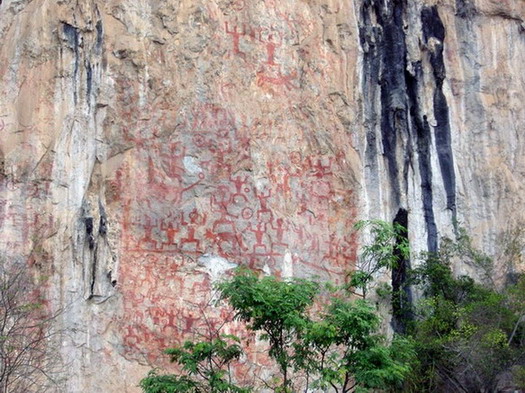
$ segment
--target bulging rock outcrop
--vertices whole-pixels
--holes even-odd
[[[201,307],[210,297],[214,281],[239,264],[284,277],[316,275],[340,283],[354,266],[360,241],[351,228],[358,219],[376,218],[407,223],[413,250],[437,250],[441,235],[452,236],[461,225],[481,240],[479,246],[491,254],[500,252],[500,238],[525,220],[525,75],[525,1],[480,0],[354,1],[198,0],[135,1],[5,0],[0,2],[0,247],[6,258],[25,257],[40,276],[53,306],[64,310],[58,321],[68,333],[59,351],[68,365],[67,392],[138,392],[137,383],[164,347],[177,342],[198,327]]]

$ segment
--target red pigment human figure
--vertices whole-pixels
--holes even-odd
[[[311,168],[314,170],[314,176],[321,178],[325,177],[327,175],[333,175],[332,170],[333,158],[332,156],[329,160],[328,165],[323,165],[322,160],[321,158],[318,158],[314,164],[310,164]],[[311,163],[311,159],[309,159],[310,161]]]
[[[276,223],[275,227],[273,223],[270,224],[272,228],[276,233],[277,242],[273,243],[272,242],[272,247],[275,245],[283,246],[287,247],[288,245],[289,244],[283,242],[284,234],[284,233],[287,228],[283,218],[277,218]]]
[[[235,25],[232,30],[230,29],[227,21],[225,21],[225,29],[226,33],[232,35],[233,45],[233,53],[240,56],[244,58],[245,57],[245,53],[241,51],[240,50],[240,37],[244,36],[246,33],[244,25],[243,26],[243,30],[242,32],[238,31],[238,27],[239,26]]]
[[[290,173],[289,169],[282,164],[275,165],[271,160],[267,165],[269,170],[272,181],[277,185],[276,189],[277,193],[282,192],[280,193],[286,194],[291,191],[290,184]]]
[[[288,170],[289,176],[295,178],[301,178],[304,172],[303,164],[301,154],[300,152],[294,151],[289,154],[289,158],[291,163],[292,164],[290,169]]]
[[[195,234],[197,227],[201,227],[205,224],[206,220],[206,214],[200,215],[196,209],[193,209],[189,216],[190,221],[189,223],[185,221],[183,215],[181,224],[187,228],[187,237],[180,240],[180,244],[181,250],[185,244],[195,244],[195,251],[200,251],[200,241],[195,236]]]
[[[259,33],[259,41],[264,44],[265,44],[267,53],[267,59],[266,64],[271,65],[277,65],[275,62],[275,52],[276,48],[281,47],[283,42],[282,35],[281,33],[277,31],[272,29],[270,33],[266,28]],[[263,32],[268,32],[266,41],[263,38]]]
[[[183,159],[185,155],[185,148],[181,146],[179,142],[170,143],[170,144],[168,153],[166,153],[161,150],[160,154],[161,164],[164,171],[168,177],[172,178],[176,178],[181,182],[185,170],[183,166]]]
[[[184,327],[181,327],[181,333],[194,333],[194,327],[200,320],[201,322],[201,318],[199,317],[194,316],[193,313],[187,311],[182,313],[182,318],[180,318],[180,322],[184,322]]]
[[[256,189],[255,192],[256,196],[259,200],[260,206],[260,208],[257,213],[257,217],[260,221],[262,215],[264,218],[264,216],[269,215],[269,221],[272,221],[273,217],[271,210],[268,208],[267,203],[268,205],[268,200],[271,196],[272,193],[270,188],[266,193],[265,193]]]
[[[235,129],[235,135],[233,139],[236,143],[236,151],[239,156],[239,162],[246,159],[251,159],[250,153],[251,133],[250,128],[244,125],[240,127]]]
[[[139,244],[139,245],[144,247],[142,248],[149,249],[148,245],[151,245],[151,248],[156,249],[157,247],[157,241],[152,238],[152,231],[156,226],[155,222],[151,220],[150,216],[146,216],[145,223],[141,223],[141,225],[144,231],[144,236],[140,239]]]
[[[240,236],[237,232],[235,223],[229,217],[237,218],[238,216],[232,214],[228,211],[228,207],[232,201],[232,196],[227,186],[223,185],[217,188],[217,195],[212,195],[210,199],[210,204],[213,212],[220,214],[219,218],[215,220],[212,226],[212,229],[206,232],[206,237],[214,242],[218,246],[220,254],[227,256],[225,246],[229,244],[231,252],[235,252],[239,253],[244,250],[242,240]]]
[[[299,225],[295,227],[294,226],[293,230],[297,235],[299,239],[300,244],[301,243],[304,241],[306,234],[303,225]]]
[[[318,220],[322,217],[316,217],[316,214],[312,211],[311,207],[310,209],[311,203],[310,198],[307,197],[307,194],[303,193],[302,193],[300,197],[300,199],[298,215],[305,215],[308,217],[308,221],[310,225],[314,225],[314,220],[318,219]],[[303,182],[301,185],[304,190],[305,186]]]
[[[347,250],[351,250],[351,253],[354,254],[357,252],[357,235],[355,232],[351,234],[343,237],[343,239],[347,245],[344,249],[345,251]]]
[[[236,218],[238,217],[228,212],[228,206],[231,202],[231,196],[229,190],[227,186],[222,185],[218,187],[216,195],[212,195],[210,199],[210,204],[212,208],[212,211],[220,214],[220,218],[216,220],[213,225],[213,231],[217,231],[215,230],[222,225],[226,225],[234,229],[234,224],[232,220],[228,218],[228,216]],[[218,207],[218,209],[214,209],[214,206]]]
[[[161,325],[166,325],[170,323],[170,318],[167,311],[164,309],[160,307],[150,307],[147,311],[151,319],[156,326]]]
[[[338,248],[339,246],[339,242],[340,241],[336,240],[336,236],[335,233],[331,233],[329,236],[329,241],[325,241],[324,243],[328,245],[328,252],[329,253],[325,254],[324,259],[332,259],[337,257]]]
[[[342,259],[343,257],[343,262],[347,263],[351,261],[355,261],[357,257],[356,252],[357,254],[356,245],[355,247],[356,241],[356,235],[350,235],[348,236],[344,236],[343,238],[343,242],[340,247],[341,248],[341,252],[340,252]]]
[[[320,248],[320,244],[318,235],[312,234],[311,237],[311,242],[309,247],[308,248],[309,253],[312,254],[319,254]]]
[[[236,197],[240,197],[244,199],[244,201],[248,202],[248,200],[247,196],[242,192],[249,192],[250,189],[247,187],[242,187],[248,184],[248,176],[245,176],[243,180],[240,176],[233,177],[233,175],[230,175],[230,180],[233,184],[235,186],[236,192],[232,195],[231,199],[232,203],[236,201]]]
[[[180,232],[180,225],[178,222],[175,227],[173,221],[168,219],[169,220],[162,220],[160,226],[161,230],[165,232],[166,234],[167,241],[162,243],[163,247],[165,244],[166,246],[175,245],[175,238],[176,234]]]
[[[267,249],[265,244],[263,244],[263,237],[265,233],[266,235],[266,224],[262,222],[259,222],[254,230],[250,222],[249,227],[248,225],[249,230],[255,234],[256,242],[253,246],[253,251],[256,255],[257,249],[260,248],[264,249],[264,253],[266,253]]]

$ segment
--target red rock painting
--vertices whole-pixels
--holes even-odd
[[[325,154],[305,154],[297,151],[275,154],[273,160],[266,163],[266,173],[256,176],[250,167],[252,126],[241,122],[231,111],[219,105],[202,104],[185,111],[183,131],[163,139],[154,134],[138,130],[130,133],[138,136],[127,136],[137,145],[119,181],[136,192],[125,194],[122,237],[123,251],[121,268],[119,273],[124,305],[123,327],[126,356],[141,356],[174,341],[174,337],[185,337],[204,327],[198,312],[198,299],[208,299],[213,286],[209,269],[198,264],[202,255],[215,255],[237,265],[245,265],[257,270],[278,275],[314,275],[340,282],[351,268],[355,257],[355,240],[350,234],[341,236],[332,221],[351,228],[353,206],[341,205],[342,192],[334,175],[344,169],[341,155]],[[279,207],[288,200],[294,208],[285,214]],[[340,217],[340,208],[345,209],[345,218]],[[345,195],[344,201],[352,201]]]

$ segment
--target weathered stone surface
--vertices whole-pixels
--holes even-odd
[[[209,299],[213,281],[238,264],[284,276],[316,275],[340,282],[355,263],[358,241],[351,227],[358,218],[382,218],[390,221],[406,210],[410,241],[415,250],[436,249],[441,235],[453,235],[456,220],[481,240],[480,247],[497,254],[501,235],[524,221],[525,155],[525,84],[522,67],[525,62],[525,1],[466,0],[421,1],[337,0],[285,1],[266,0],[72,1],[2,0],[0,6],[0,249],[8,256],[26,256],[36,271],[47,277],[46,288],[56,308],[65,307],[60,323],[70,332],[60,351],[68,365],[67,392],[134,392],[149,363],[156,363],[160,349],[191,333],[199,324],[199,305]]]

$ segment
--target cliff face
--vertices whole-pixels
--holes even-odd
[[[361,218],[376,218],[407,223],[413,250],[436,250],[441,235],[453,236],[456,221],[478,238],[483,249],[497,254],[502,236],[525,220],[525,74],[525,2],[521,0],[397,0],[312,0],[306,1],[248,0],[90,1],[2,0],[0,4],[0,248],[5,258],[26,257],[56,308],[63,308],[59,323],[69,332],[60,351],[68,365],[67,392],[132,392],[160,349],[176,342],[197,328],[214,281],[239,264],[285,277],[314,275],[340,282],[355,264],[358,242],[351,225]]]

